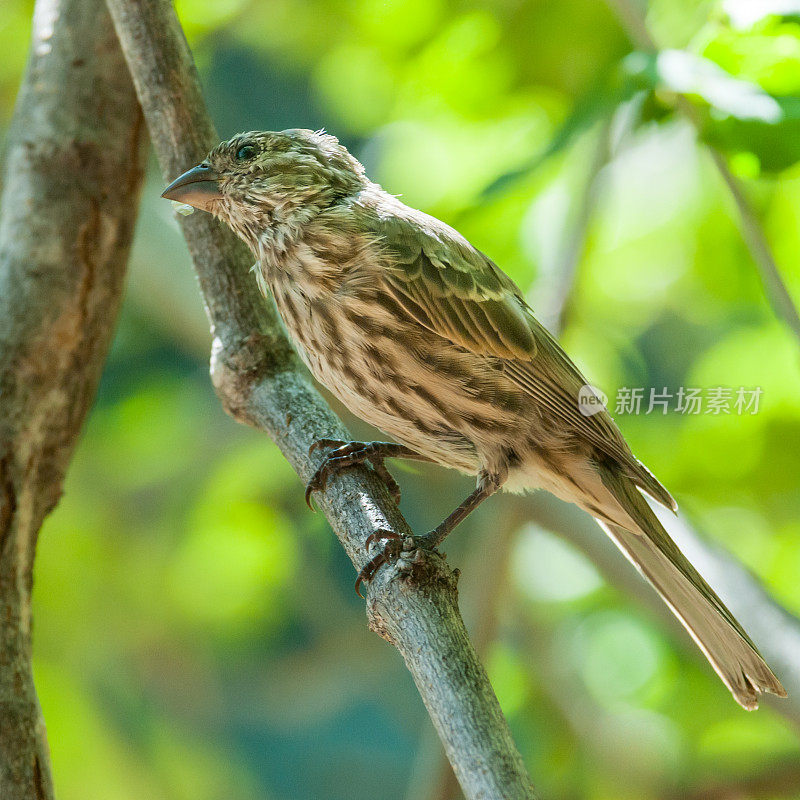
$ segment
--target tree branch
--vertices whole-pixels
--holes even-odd
[[[60,5],[42,0],[36,4],[32,50],[9,135],[0,220],[0,396],[4,399],[0,421],[0,685],[0,796],[5,800],[52,799],[53,791],[45,729],[33,682],[31,663],[31,598],[33,562],[39,528],[60,497],[65,471],[95,392],[115,324],[143,174],[144,125],[110,20],[101,0],[64,0]]]
[[[728,188],[740,215],[742,234],[758,269],[764,289],[776,315],[783,320],[796,337],[800,340],[800,316],[790,293],[781,275],[762,225],[755,211],[746,196],[741,184],[731,171],[725,158],[716,148],[709,146],[710,153],[716,167]],[[680,98],[679,107],[684,108],[684,113],[694,121],[696,128],[700,125],[696,111],[685,98]]]
[[[381,569],[368,589],[367,609],[370,627],[397,647],[411,672],[467,798],[534,797],[530,781],[484,671],[467,636],[457,605],[456,578],[441,560],[432,559],[413,583],[400,579],[396,569]],[[309,480],[316,466],[308,455],[310,445],[319,438],[349,438],[345,429],[306,379],[270,305],[262,299],[248,270],[253,259],[233,235],[207,215],[195,214],[181,222],[193,258],[215,337],[212,358],[212,380],[225,407],[233,416],[270,434],[302,479]],[[205,108],[192,58],[170,3],[165,0],[107,0],[149,127],[166,181],[201,160],[218,139]],[[357,570],[367,562],[364,541],[379,526],[405,535],[411,532],[383,486],[369,470],[360,467],[332,479],[326,492],[315,495]]]

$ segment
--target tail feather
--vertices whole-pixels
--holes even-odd
[[[738,703],[748,710],[757,708],[760,693],[769,692],[782,697],[787,696],[784,688],[764,661],[754,644],[726,606],[681,552],[667,533],[639,491],[628,478],[613,468],[599,467],[603,482],[638,528],[634,531],[605,520],[599,520],[610,537],[631,562],[649,581],[691,635]]]
[[[635,484],[667,508],[673,511],[677,511],[678,506],[675,500],[667,490],[657,479],[644,464],[636,459],[636,467],[631,476]]]

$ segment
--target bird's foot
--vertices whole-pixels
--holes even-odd
[[[358,595],[363,598],[360,589],[361,585],[365,580],[368,584],[373,579],[379,568],[385,564],[397,562],[400,572],[408,575],[413,571],[414,567],[424,562],[426,553],[434,551],[435,545],[434,537],[430,534],[422,536],[403,536],[393,531],[385,529],[378,529],[368,537],[365,543],[365,549],[369,550],[373,544],[381,541],[385,543],[381,551],[371,558],[360,571],[355,583],[355,590]]]
[[[313,510],[311,503],[311,492],[324,490],[330,477],[342,469],[369,461],[377,475],[385,484],[395,502],[399,504],[401,497],[401,489],[384,464],[384,459],[391,454],[391,450],[397,446],[390,443],[348,441],[329,439],[321,439],[312,444],[309,450],[309,455],[319,448],[332,449],[307,484],[305,494],[306,503]]]

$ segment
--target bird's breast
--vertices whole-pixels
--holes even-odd
[[[454,426],[452,414],[427,386],[431,386],[431,366],[419,357],[414,327],[400,325],[381,306],[353,295],[330,293],[311,297],[284,275],[267,279],[278,309],[302,359],[317,380],[331,391],[351,412],[410,447],[446,465],[473,473],[477,465],[474,445]]]

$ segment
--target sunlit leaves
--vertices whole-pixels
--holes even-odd
[[[660,654],[660,644],[652,632],[626,615],[607,612],[595,618],[591,616],[577,633],[573,645],[576,649],[576,661],[580,666],[582,678],[591,692],[603,702],[629,697],[642,689],[657,671]]]
[[[176,11],[184,28],[190,35],[212,31],[231,20],[249,4],[249,0],[216,0],[211,4],[198,0],[176,0]]]
[[[207,505],[196,512],[193,524],[174,559],[171,571],[172,589],[175,598],[192,620],[205,625],[212,625],[223,631],[235,632],[242,622],[247,629],[257,620],[262,627],[268,620],[274,624],[282,615],[276,604],[276,590],[286,586],[294,575],[297,565],[296,547],[286,523],[273,511],[262,504],[238,501],[222,507]]]
[[[434,35],[446,12],[443,0],[358,0],[350,5],[350,16],[354,23],[359,25],[367,40],[377,44],[388,52],[404,52],[427,41]]]
[[[771,20],[760,25],[758,29],[745,32],[718,25],[710,26],[697,37],[697,44],[706,58],[711,59],[730,74],[758,84],[766,91],[776,96],[785,96],[797,93],[800,88],[800,23]]]
[[[754,84],[734,78],[712,62],[688,52],[677,50],[663,50],[655,56],[653,64],[657,77],[666,88],[679,93],[697,95],[702,98],[719,113],[747,120],[752,119],[771,124],[779,122],[783,116],[781,109],[776,100]],[[631,69],[635,71],[639,69],[638,65],[632,64]],[[635,58],[642,58],[640,53]]]
[[[796,0],[759,0],[755,2],[751,0],[724,0],[722,7],[728,16],[732,25],[741,29],[749,28],[766,17],[796,16],[800,15],[800,2]]]
[[[602,580],[593,565],[574,548],[552,534],[531,527],[526,529],[519,535],[512,560],[512,573],[519,591],[533,600],[541,602],[561,602],[581,599],[590,594],[602,585]]]
[[[120,718],[120,707],[113,711],[101,705],[86,675],[70,674],[55,664],[39,661],[35,669],[37,691],[47,718],[48,739],[51,744],[53,766],[60,797],[101,797],[111,800],[212,800],[223,797],[233,800],[253,800],[264,795],[256,792],[254,781],[248,777],[238,759],[204,743],[198,734],[164,719],[155,720],[136,736],[132,736],[131,725]],[[134,704],[139,698],[126,698]]]
[[[520,712],[530,690],[530,677],[525,664],[518,653],[502,645],[498,645],[493,648],[488,657],[486,666],[491,682],[505,715],[511,717]]]
[[[764,764],[765,759],[771,758],[777,760],[781,755],[790,756],[796,752],[796,736],[783,721],[772,719],[766,714],[761,714],[753,721],[739,715],[733,716],[711,727],[701,739],[698,756],[710,766],[714,765],[718,768],[721,761],[734,768],[740,774],[749,768]]]
[[[348,131],[359,133],[369,132],[385,119],[393,103],[394,85],[393,77],[387,66],[373,48],[351,44],[347,44],[332,49],[317,63],[314,78],[323,105],[342,120]]]
[[[695,46],[704,57],[713,61],[737,79],[762,88],[777,105],[779,113],[772,123],[753,114],[748,118],[740,114],[723,119],[710,118],[706,123],[705,134],[710,141],[732,153],[749,152],[756,156],[764,170],[773,171],[784,169],[800,160],[800,27],[800,23],[774,16],[768,16],[758,20],[752,28],[735,28],[720,24],[708,24],[696,37]],[[756,107],[768,110],[761,97],[756,102]],[[753,8],[764,4],[752,4]]]

